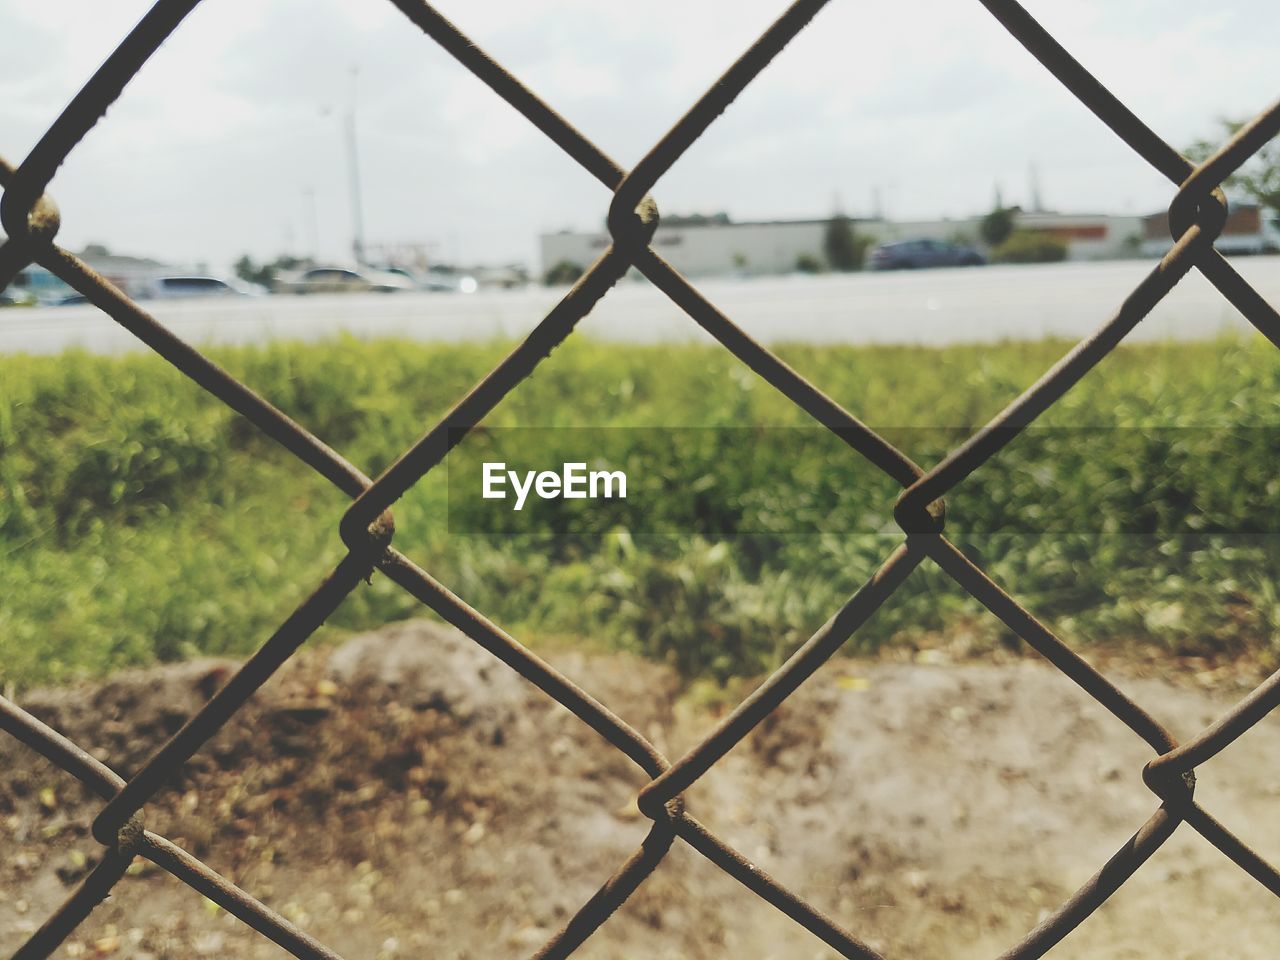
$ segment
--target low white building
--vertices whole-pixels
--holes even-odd
[[[1053,212],[1019,212],[1015,220],[1017,229],[1047,234],[1066,243],[1068,260],[1103,260],[1139,256],[1144,227],[1143,218],[1139,216],[1096,214],[1064,214]]]
[[[798,262],[807,257],[822,263],[826,220],[732,222],[723,216],[707,218],[675,218],[661,223],[653,238],[653,248],[687,277],[737,273],[760,274],[779,274],[796,271]],[[567,263],[584,269],[597,259],[610,243],[610,236],[604,231],[594,233],[562,231],[541,236],[541,261],[543,274],[558,264]],[[861,222],[853,221],[854,230],[861,230]]]

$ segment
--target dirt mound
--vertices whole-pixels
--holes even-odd
[[[570,714],[460,635],[431,624],[409,622],[291,662],[147,808],[147,826],[168,835],[347,957],[527,957],[632,852],[647,831],[632,802],[645,777]],[[1061,676],[1033,661],[955,666],[840,659],[827,667],[687,794],[690,809],[732,845],[894,958],[990,957],[1012,944],[1113,854],[1156,806],[1138,775],[1149,754],[1141,742]],[[1058,948],[1063,957],[1271,957],[1280,938],[1280,916],[1270,895],[1184,827],[1104,909]],[[833,952],[678,843],[660,869],[581,952],[591,958],[829,957]],[[91,866],[98,848],[86,831],[96,805],[67,777],[7,738],[0,742],[0,814],[6,852],[0,863],[0,952],[14,949]],[[126,775],[217,688],[234,664],[203,661],[120,675],[101,685],[30,694],[26,707]],[[159,871],[142,869],[77,932],[65,955],[146,958],[282,957],[286,954]],[[707,731],[719,708],[685,696],[668,670],[631,657],[555,656],[558,666],[672,756]],[[1265,855],[1280,859],[1280,773],[1262,761],[1280,749],[1280,732],[1271,721],[1200,770],[1200,798]],[[1179,735],[1188,736],[1220,711],[1236,692],[1214,695],[1152,679],[1131,679],[1125,688]]]

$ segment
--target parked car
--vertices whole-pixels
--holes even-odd
[[[383,268],[384,272],[400,276],[408,280],[418,289],[433,292],[468,293],[475,292],[477,285],[475,278],[448,270],[430,269],[424,273],[418,273],[400,266],[388,266]]]
[[[986,263],[985,257],[973,248],[945,241],[928,238],[920,238],[877,245],[871,250],[867,262],[868,268],[874,270],[915,269],[949,266],[965,266],[982,265]]]
[[[452,269],[446,268],[430,268],[424,278],[424,285],[429,289],[441,291],[462,293],[467,294],[476,292],[478,288],[478,282],[475,276]]]
[[[275,292],[299,294],[347,292],[396,292],[416,289],[416,284],[409,278],[400,274],[363,268],[314,267],[298,273],[283,275],[275,281]]]
[[[13,306],[31,306],[37,303],[36,297],[27,290],[15,286],[11,286],[0,291],[0,307]]]
[[[76,293],[74,289],[43,267],[35,264],[26,267],[19,272],[5,292],[12,303],[29,304],[33,302],[42,305],[56,305]]]
[[[262,295],[267,292],[265,288],[258,284],[249,283],[238,279],[223,279],[209,276],[193,275],[177,275],[160,277],[145,285],[139,295],[151,298],[164,299],[181,299],[203,297],[242,296],[253,296]]]

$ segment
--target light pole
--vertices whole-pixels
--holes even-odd
[[[351,67],[351,98],[345,124],[347,145],[353,238],[352,243],[353,254],[357,266],[363,266],[365,257],[365,248],[363,214],[356,130],[356,83],[358,75],[358,67]]]

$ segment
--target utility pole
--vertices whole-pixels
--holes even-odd
[[[351,67],[351,98],[345,124],[348,156],[353,237],[352,244],[354,258],[357,266],[363,266],[365,258],[365,248],[363,212],[356,131],[356,83],[358,76],[358,67]]]
[[[310,258],[314,264],[319,262],[319,237],[318,218],[315,187],[310,186],[303,188],[302,192],[306,207],[309,247]]]

